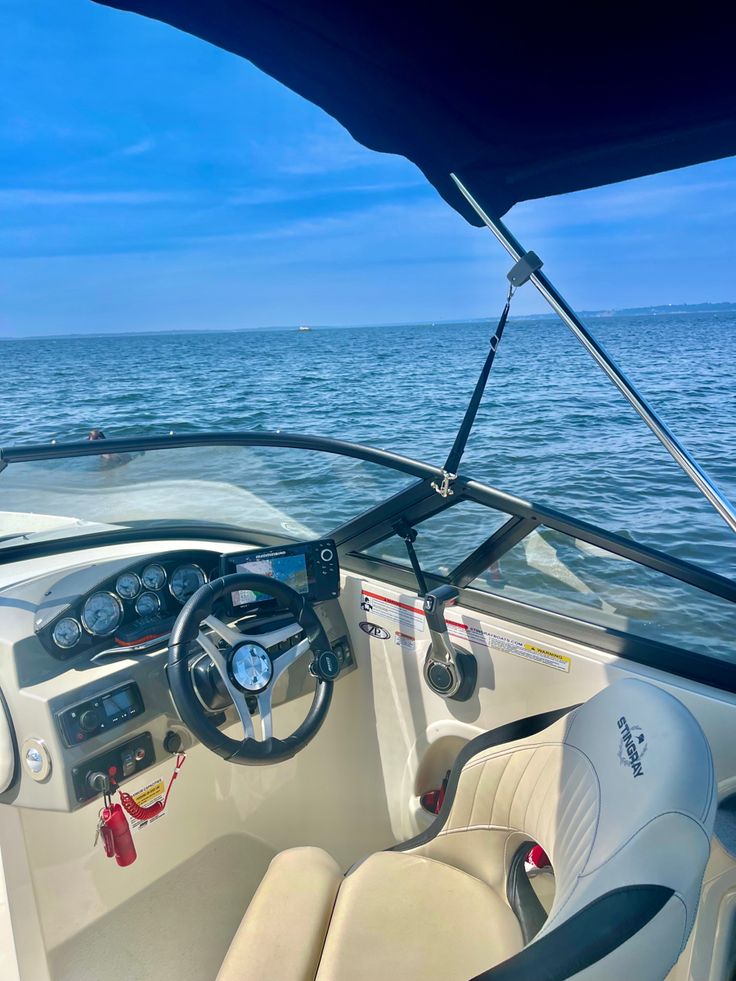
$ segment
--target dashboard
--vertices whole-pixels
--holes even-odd
[[[47,592],[37,611],[34,627],[37,635],[49,654],[58,659],[66,659],[83,655],[92,656],[112,647],[136,647],[150,643],[168,634],[182,606],[203,584],[218,575],[222,561],[220,554],[202,550],[169,553],[117,568],[91,588],[75,596],[77,586],[86,586],[86,570],[59,579]]]
[[[14,766],[5,783],[0,752],[0,802],[67,812],[100,797],[90,782],[90,773],[114,769],[122,783],[176,751],[176,745],[193,744],[173,705],[166,675],[167,638],[183,605],[203,583],[233,571],[249,571],[283,580],[311,600],[340,664],[340,677],[356,667],[345,620],[339,604],[340,574],[334,543],[326,540],[266,549],[213,541],[164,542],[104,546],[0,567],[0,750],[4,720],[14,743]],[[293,625],[295,637],[301,628],[270,596],[240,591],[226,599],[216,615],[253,636]],[[237,714],[208,656],[194,643],[190,667],[197,694],[214,724],[224,728],[237,721]],[[274,707],[314,691],[307,658],[301,658],[287,670],[273,696]],[[293,637],[267,652],[272,659],[295,642]],[[254,716],[258,711],[255,698],[248,706]]]

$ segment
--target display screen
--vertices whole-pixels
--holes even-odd
[[[253,573],[275,579],[286,584],[300,594],[307,594],[309,590],[309,583],[305,554],[287,555],[266,559],[261,558],[248,562],[238,562],[235,567],[237,572]],[[243,606],[266,601],[273,598],[265,594],[247,589],[234,591],[231,594],[233,606]]]
[[[103,700],[103,706],[107,717],[112,718],[123,712],[127,712],[133,705],[132,689],[126,688],[107,696]]]

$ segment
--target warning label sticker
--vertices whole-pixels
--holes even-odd
[[[557,670],[569,673],[571,664],[570,657],[530,643],[526,643],[497,635],[492,636],[492,646],[496,649],[532,660]]]
[[[409,651],[416,651],[416,638],[399,630],[394,633],[394,640],[395,644]]]
[[[570,657],[555,652],[543,647],[518,640],[486,630],[476,626],[468,625],[455,621],[447,620],[448,632],[454,636],[464,638],[471,644],[478,644],[543,664],[556,670],[569,673],[571,665]]]
[[[163,779],[159,779],[131,794],[135,803],[142,807],[148,807],[159,801],[163,801],[165,794],[165,783]],[[128,814],[131,830],[139,830],[151,824],[164,816],[166,812],[164,811],[150,818],[138,819]]]
[[[402,628],[421,632],[425,630],[425,617],[423,611],[396,599],[381,596],[364,589],[361,594],[360,608],[365,613],[371,613],[376,617],[390,620],[399,624]]]
[[[446,618],[449,635],[461,638],[471,645],[479,645],[524,658],[565,673],[570,673],[571,658],[541,646],[513,638],[458,621]],[[411,605],[364,589],[361,593],[360,607],[362,612],[397,623],[400,629],[394,632],[394,644],[408,650],[416,650],[416,639],[412,634],[426,630],[426,620],[422,609],[418,609]]]

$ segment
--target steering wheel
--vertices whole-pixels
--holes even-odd
[[[230,762],[241,764],[267,764],[291,758],[315,736],[325,719],[331,700],[334,679],[339,671],[339,663],[313,607],[306,598],[284,583],[268,577],[249,573],[234,573],[206,583],[193,594],[180,611],[170,635],[167,668],[169,685],[176,708],[191,732],[208,748]],[[285,739],[274,738],[272,726],[272,695],[275,684],[287,668],[311,651],[314,657],[309,669],[315,678],[315,691],[309,712],[300,726]],[[237,590],[252,590],[272,597],[293,616],[296,622],[266,633],[248,635],[230,627],[211,614],[216,601]],[[224,735],[211,721],[195,691],[189,663],[194,641],[211,657],[238,713],[244,734],[241,740]],[[256,739],[253,721],[246,699],[251,696],[257,699],[263,739]],[[305,636],[282,653],[271,656],[267,650],[303,632]],[[201,632],[203,623],[228,646],[223,649],[212,636]]]

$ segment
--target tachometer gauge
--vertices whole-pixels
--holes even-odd
[[[122,605],[118,597],[111,593],[101,591],[91,595],[87,600],[84,605],[81,617],[82,623],[86,630],[95,636],[108,636],[116,630],[122,618]]]
[[[62,649],[69,649],[76,645],[80,639],[82,631],[79,623],[76,619],[69,617],[65,617],[58,621],[53,630],[52,636],[55,644]]]
[[[138,615],[144,617],[153,616],[159,613],[161,608],[161,600],[154,592],[144,592],[137,599],[135,605],[135,610]]]
[[[172,594],[179,602],[184,603],[206,582],[206,576],[199,566],[192,564],[180,566],[173,572],[169,588]]]
[[[148,590],[160,590],[165,584],[167,579],[167,575],[163,566],[157,563],[153,563],[144,568],[141,576],[144,587]]]
[[[137,574],[131,572],[127,572],[120,575],[117,580],[115,588],[118,594],[124,599],[134,599],[141,590],[141,581]]]

